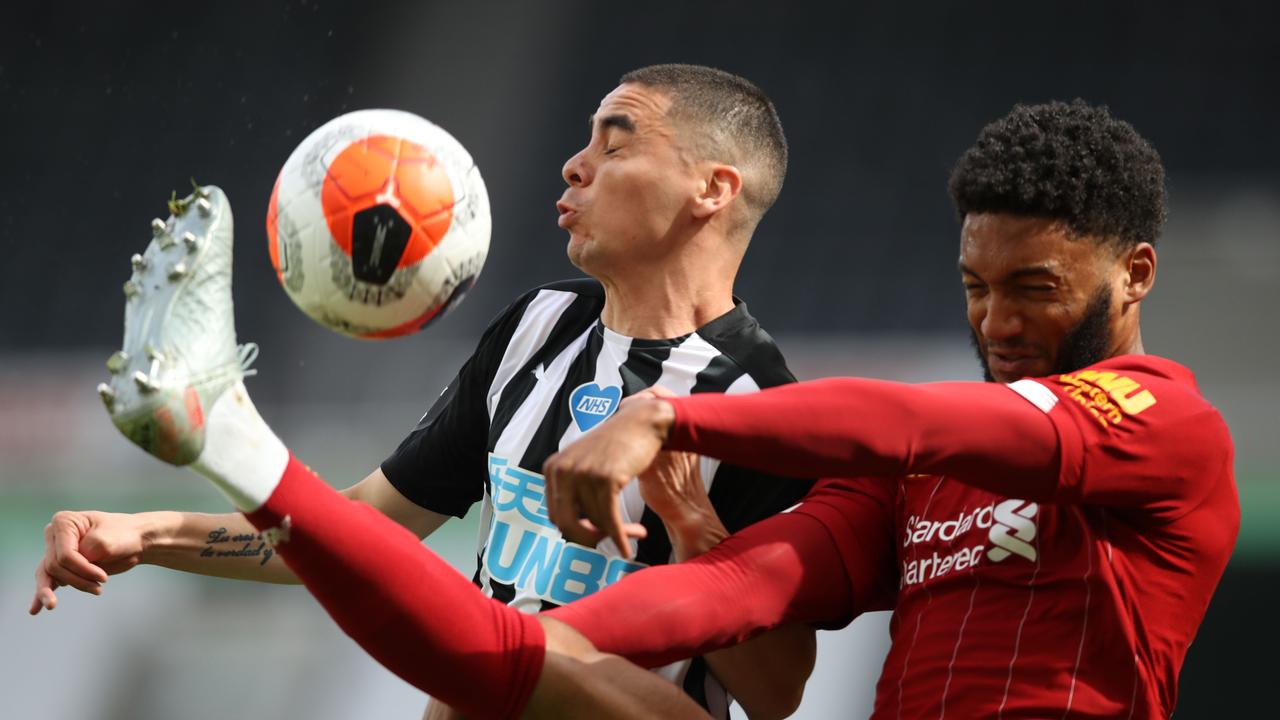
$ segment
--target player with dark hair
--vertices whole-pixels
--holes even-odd
[[[781,124],[770,100],[748,80],[700,65],[659,65],[633,71],[603,100],[591,121],[591,142],[562,167],[567,188],[558,206],[572,262],[595,279],[554,283],[521,295],[494,320],[455,379],[389,458],[344,495],[371,505],[421,538],[480,502],[482,516],[475,581],[488,596],[530,613],[572,602],[642,567],[695,556],[726,535],[798,502],[808,486],[708,458],[697,459],[697,474],[706,481],[629,495],[624,504],[628,519],[647,534],[621,551],[609,542],[583,547],[566,542],[545,514],[542,461],[605,419],[625,397],[655,385],[680,394],[751,391],[794,380],[772,340],[732,293],[734,278],[754,228],[777,197],[785,175],[787,148]],[[38,570],[33,612],[53,605],[59,583],[96,593],[105,577],[142,561],[198,573],[274,582],[300,581],[240,515],[64,513],[56,515],[46,532],[47,553]],[[673,663],[658,671],[717,717],[727,717],[730,694],[755,716],[785,716],[798,704],[815,652],[813,630],[797,625],[740,648]],[[199,312],[181,319],[202,331],[130,348],[112,362],[113,382],[103,391],[116,422],[131,438],[163,457],[179,429],[155,426],[158,397],[183,382],[181,363],[235,358],[230,305],[223,314]],[[257,464],[284,463],[283,445],[269,458],[237,458],[238,444],[218,439],[223,415],[214,402],[226,382],[195,387],[211,439],[196,465],[215,477]],[[129,299],[129,342],[150,331],[142,308],[162,307],[171,297],[137,276],[134,285],[146,291]],[[230,269],[205,256],[185,287],[228,287]],[[226,234],[213,250],[230,256],[230,216],[221,193],[210,192],[210,216]],[[132,371],[164,388],[138,394]],[[447,617],[458,628],[471,628],[466,609]],[[152,271],[162,266],[163,245],[148,251]],[[361,543],[348,529],[341,536],[373,553],[391,552]],[[166,418],[189,415],[184,395]],[[225,367],[221,380],[238,378],[238,367]],[[192,213],[169,223],[204,222]],[[155,348],[164,348],[157,368],[150,367]],[[190,232],[222,237],[203,225]],[[400,651],[417,654],[421,648],[408,642]],[[187,441],[200,440],[194,421]],[[390,622],[387,632],[411,632]]]
[[[571,537],[592,537],[578,522],[580,510],[606,534],[620,535],[612,497],[663,448],[695,451],[775,472],[867,479],[823,481],[796,510],[750,527],[689,564],[646,572],[591,601],[553,613],[604,650],[647,663],[732,642],[782,621],[839,621],[867,609],[893,607],[892,644],[878,685],[875,717],[1169,717],[1174,711],[1179,669],[1233,548],[1240,524],[1230,436],[1218,412],[1202,398],[1188,368],[1143,352],[1139,309],[1155,280],[1155,242],[1165,215],[1163,169],[1154,148],[1108,111],[1079,101],[1019,107],[984,130],[956,166],[949,188],[963,224],[959,263],[973,338],[988,382],[909,385],[857,379],[826,379],[740,397],[636,398],[594,434],[548,460],[552,516]],[[652,610],[623,628],[613,625],[622,595]],[[681,628],[654,643],[644,631],[653,626]],[[842,599],[821,603],[823,590]]]

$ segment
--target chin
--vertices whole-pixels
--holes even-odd
[[[571,263],[576,267],[585,271],[584,262],[584,257],[586,254],[586,240],[575,234],[571,233],[569,241],[566,247],[566,254]]]

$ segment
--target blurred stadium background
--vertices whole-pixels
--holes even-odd
[[[189,175],[224,187],[238,210],[237,315],[241,338],[261,343],[260,376],[249,385],[263,413],[297,453],[338,486],[360,478],[391,450],[466,356],[489,317],[525,288],[570,275],[552,204],[561,191],[560,165],[588,139],[585,119],[623,71],[654,62],[683,61],[717,65],[751,78],[773,96],[788,130],[793,162],[781,200],[761,226],[742,272],[738,292],[779,340],[799,377],[858,374],[916,381],[975,378],[954,268],[958,227],[944,189],[949,167],[982,126],[1018,102],[1077,97],[1108,104],[1156,145],[1168,168],[1171,212],[1160,255],[1160,283],[1145,312],[1147,349],[1190,365],[1233,429],[1244,518],[1239,546],[1184,669],[1178,717],[1256,716],[1271,704],[1269,663],[1255,660],[1278,640],[1273,599],[1280,584],[1280,384],[1275,377],[1280,279],[1280,141],[1277,135],[1280,9],[1271,4],[1041,3],[826,4],[717,2],[342,3],[33,4],[6,7],[0,29],[0,525],[0,716],[7,718],[415,718],[423,696],[363,656],[302,589],[202,579],[144,567],[112,580],[99,600],[64,590],[56,614],[26,616],[44,522],[59,508],[224,510],[210,486],[143,456],[115,434],[92,391],[121,335],[120,285],[171,189],[186,189]],[[276,285],[265,253],[264,211],[278,168],[301,137],[336,113],[364,107],[403,107],[443,124],[473,152],[490,187],[495,229],[490,260],[478,286],[457,312],[421,336],[390,343],[355,343],[324,331],[296,311]],[[865,717],[887,639],[884,615],[822,637],[820,662],[800,717]],[[469,574],[475,514],[429,541]]]

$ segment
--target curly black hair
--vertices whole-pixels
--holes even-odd
[[[968,213],[1006,213],[1062,220],[1073,234],[1131,246],[1140,242],[1155,243],[1165,219],[1165,174],[1158,152],[1126,122],[1114,118],[1106,106],[1092,107],[1080,98],[1068,103],[1058,101],[1033,105],[1016,105],[1008,115],[983,127],[975,144],[960,157],[950,178],[949,190],[961,222]]]

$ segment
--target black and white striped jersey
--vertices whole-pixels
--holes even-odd
[[[591,549],[567,542],[548,519],[541,468],[546,458],[610,416],[623,398],[656,384],[682,395],[703,392],[743,393],[795,381],[776,346],[740,301],[733,309],[687,336],[668,339],[632,339],[609,330],[599,318],[605,300],[602,287],[593,280],[571,280],[544,286],[522,296],[491,323],[470,359],[410,434],[381,466],[388,479],[403,495],[426,509],[462,518],[475,502],[483,502],[475,582],[487,593],[528,613],[574,601],[646,565],[665,563],[671,560],[671,546],[660,518],[643,504],[636,482],[623,491],[623,521],[644,523],[649,535],[634,547],[634,562],[622,559],[610,539]],[[797,503],[811,483],[767,475],[703,457],[699,467],[712,504],[731,533]],[[727,698],[700,658],[660,670],[717,716],[727,717]]]

